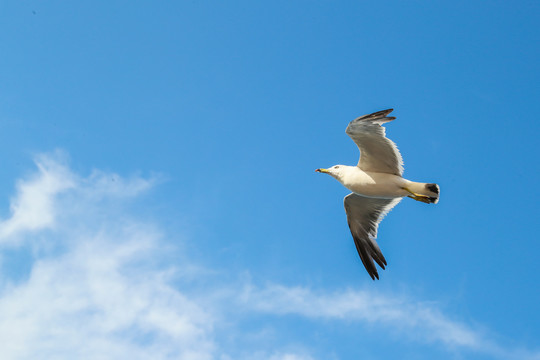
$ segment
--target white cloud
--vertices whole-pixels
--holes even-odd
[[[316,293],[305,287],[286,287],[278,285],[272,285],[260,290],[247,286],[241,297],[243,302],[258,311],[284,315],[289,314],[295,314],[315,319],[320,318],[345,320],[350,322],[355,321],[384,325],[390,325],[395,328],[409,332],[413,330],[421,333],[422,337],[441,342],[453,346],[480,348],[484,345],[481,335],[464,325],[449,319],[433,306],[403,299],[398,297],[391,297],[364,290],[348,290],[331,293]]]
[[[398,333],[398,335],[419,342],[431,342],[440,343],[452,349],[464,349],[487,354],[495,358],[506,359],[540,359],[540,352],[520,349],[510,349],[504,348],[494,342],[482,331],[458,321],[453,320],[443,313],[433,304],[415,301],[404,297],[384,295],[372,290],[342,290],[331,293],[327,292],[317,292],[305,287],[288,287],[280,285],[270,285],[264,288],[259,288],[249,285],[244,288],[238,300],[245,306],[256,312],[264,312],[283,316],[290,315],[299,315],[313,320],[322,319],[328,319],[376,325]]]
[[[286,353],[282,354],[275,354],[270,357],[269,360],[313,360],[312,356],[307,355],[291,353]]]
[[[22,180],[17,183],[17,193],[16,198],[12,199],[10,208],[11,214],[10,218],[0,222],[0,243],[10,240],[16,240],[16,235],[23,231],[33,231],[52,227],[55,221],[55,217],[57,210],[54,201],[55,195],[74,187],[74,180],[72,175],[61,163],[46,156],[40,156],[36,158],[36,164],[39,170],[36,175],[27,180]]]
[[[446,316],[434,305],[366,290],[316,291],[308,288],[273,285],[263,287],[241,284],[215,285],[205,289],[203,294],[185,288],[180,278],[196,270],[202,278],[213,271],[200,270],[197,264],[169,258],[170,242],[165,240],[158,224],[144,223],[121,208],[124,202],[151,188],[156,181],[135,176],[130,178],[95,170],[86,178],[72,172],[61,154],[37,156],[38,173],[17,182],[16,196],[11,200],[11,217],[0,222],[0,252],[14,244],[26,244],[30,248],[38,248],[26,278],[17,281],[0,274],[0,342],[2,346],[2,359],[165,359],[208,360],[213,359],[316,360],[314,352],[294,339],[283,340],[282,349],[266,346],[255,350],[243,348],[245,336],[241,333],[231,337],[236,352],[227,354],[219,339],[231,334],[221,334],[217,331],[239,331],[229,309],[239,307],[244,314],[266,314],[285,317],[292,314],[317,321],[321,319],[373,325],[395,331],[398,336],[443,344],[454,349],[467,349],[500,358],[540,359],[539,353],[510,351],[499,346],[480,330]],[[326,353],[318,358],[329,358]]]
[[[436,308],[432,306],[398,297],[391,297],[371,291],[361,290],[349,290],[318,294],[307,288],[301,287],[286,287],[278,285],[272,285],[260,290],[250,287],[246,287],[241,298],[243,302],[258,311],[280,314],[296,314],[311,318],[329,318],[389,325],[409,332],[413,330],[420,332],[423,338],[439,341],[452,346],[479,348],[486,345],[480,334],[463,324],[450,320]]]
[[[202,360],[214,358],[214,344],[212,338],[213,317],[178,289],[171,286],[171,268],[157,266],[155,260],[163,257],[160,234],[155,228],[118,215],[106,205],[111,197],[131,197],[150,187],[151,181],[140,178],[125,179],[113,174],[95,172],[86,179],[76,175],[56,156],[41,156],[37,159],[38,173],[26,180],[18,182],[16,195],[12,202],[12,216],[0,224],[1,238],[6,246],[21,238],[20,234],[47,229],[46,241],[62,244],[62,251],[42,252],[33,264],[27,280],[19,283],[9,283],[10,279],[3,279],[0,300],[0,341],[2,345],[2,359],[173,359]],[[95,208],[100,209],[102,221],[96,222]],[[26,237],[29,243],[33,237]]]
[[[166,274],[156,272],[144,273],[136,268],[144,256],[152,256],[153,234],[126,231],[120,244],[110,245],[110,238],[90,238],[81,246],[69,251],[61,257],[37,261],[26,283],[4,291],[0,300],[0,338],[3,344],[2,356],[6,359],[64,358],[93,359],[117,359],[121,358],[138,359],[210,359],[213,347],[211,337],[212,318],[195,303],[167,285]]]

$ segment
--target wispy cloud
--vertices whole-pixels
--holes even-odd
[[[169,258],[170,242],[159,225],[141,221],[119,207],[127,199],[133,198],[151,188],[157,180],[135,176],[127,178],[97,170],[85,177],[72,172],[61,154],[37,156],[37,172],[17,182],[15,195],[11,200],[11,216],[0,222],[0,250],[22,244],[41,247],[44,241],[53,244],[54,251],[41,250],[35,253],[28,274],[22,281],[0,275],[0,339],[3,359],[57,358],[62,359],[175,359],[198,360],[214,359],[315,360],[318,356],[306,346],[293,346],[294,351],[271,348],[244,349],[235,354],[227,353],[219,342],[223,336],[221,322],[234,323],[226,308],[240,308],[244,314],[266,314],[277,317],[300,316],[316,322],[321,319],[373,325],[394,331],[399,336],[415,341],[432,342],[456,349],[465,349],[490,355],[495,358],[540,359],[539,352],[509,350],[492,341],[486,333],[446,315],[434,304],[366,290],[350,289],[329,292],[300,286],[288,287],[279,285],[257,286],[245,281],[238,284],[216,284],[205,290],[203,295],[182,285],[181,277],[197,268],[197,264]]]
[[[12,216],[0,224],[4,246],[8,246],[26,232],[34,233],[41,229],[49,230],[47,241],[63,243],[63,251],[37,257],[26,280],[15,285],[4,278],[0,300],[0,337],[2,344],[2,359],[66,358],[89,359],[213,359],[214,345],[211,337],[213,321],[211,315],[171,285],[169,269],[157,267],[152,260],[163,256],[160,246],[160,233],[154,228],[128,219],[103,221],[94,228],[93,211],[98,206],[109,216],[115,216],[106,206],[107,198],[133,196],[149,188],[151,181],[139,178],[125,179],[113,174],[95,172],[87,178],[74,175],[59,157],[39,156],[36,161],[38,172],[29,178],[18,182],[16,195],[12,202]]]
[[[46,156],[38,156],[36,159],[36,164],[38,168],[38,173],[26,180],[21,180],[17,182],[17,194],[12,200],[10,205],[11,217],[6,220],[0,222],[0,242],[4,242],[16,239],[16,235],[23,231],[33,231],[51,227],[54,225],[57,211],[54,201],[56,195],[66,190],[74,187],[74,180],[72,174],[63,166],[58,162]]]
[[[445,315],[434,305],[400,297],[384,295],[371,290],[354,290],[350,289],[332,292],[317,292],[305,287],[287,287],[279,285],[270,285],[263,289],[247,286],[240,297],[241,302],[257,311],[283,315],[295,314],[314,319],[331,319],[372,324],[383,327],[390,328],[418,341],[425,341],[438,342],[454,348],[466,348],[505,357],[509,354],[485,338],[481,331],[454,320]]]

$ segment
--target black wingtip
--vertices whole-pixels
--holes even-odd
[[[379,120],[383,122],[383,123],[391,121],[396,119],[396,117],[388,117],[387,115],[391,113],[394,110],[392,109],[393,108],[379,111],[373,113],[360,116],[353,120],[352,122],[363,121],[374,121]]]
[[[368,115],[370,117],[386,116],[392,112],[395,109],[391,108],[389,109],[378,111]]]
[[[378,117],[380,116],[385,117],[393,111],[395,110],[393,109],[387,109],[385,110],[377,111],[366,116],[369,117]]]
[[[377,273],[373,273],[369,271],[368,272],[369,276],[371,277],[373,281],[378,280],[379,280],[379,277]]]

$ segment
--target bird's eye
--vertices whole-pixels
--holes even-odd
[[[337,169],[340,167],[338,166],[333,167],[336,169]]]

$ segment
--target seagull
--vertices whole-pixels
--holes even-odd
[[[380,279],[374,261],[384,270],[387,263],[376,241],[378,226],[387,213],[401,201],[405,196],[424,203],[433,204],[438,203],[440,190],[438,185],[433,183],[423,183],[410,181],[402,177],[403,171],[403,162],[402,157],[395,143],[385,136],[385,129],[382,125],[395,119],[395,117],[387,117],[394,109],[388,109],[361,116],[351,121],[346,129],[346,133],[358,145],[361,155],[357,166],[336,165],[327,169],[319,168],[316,172],[329,174],[352,192],[344,198],[344,205],[347,217],[347,221],[360,258],[369,275],[373,280]]]

